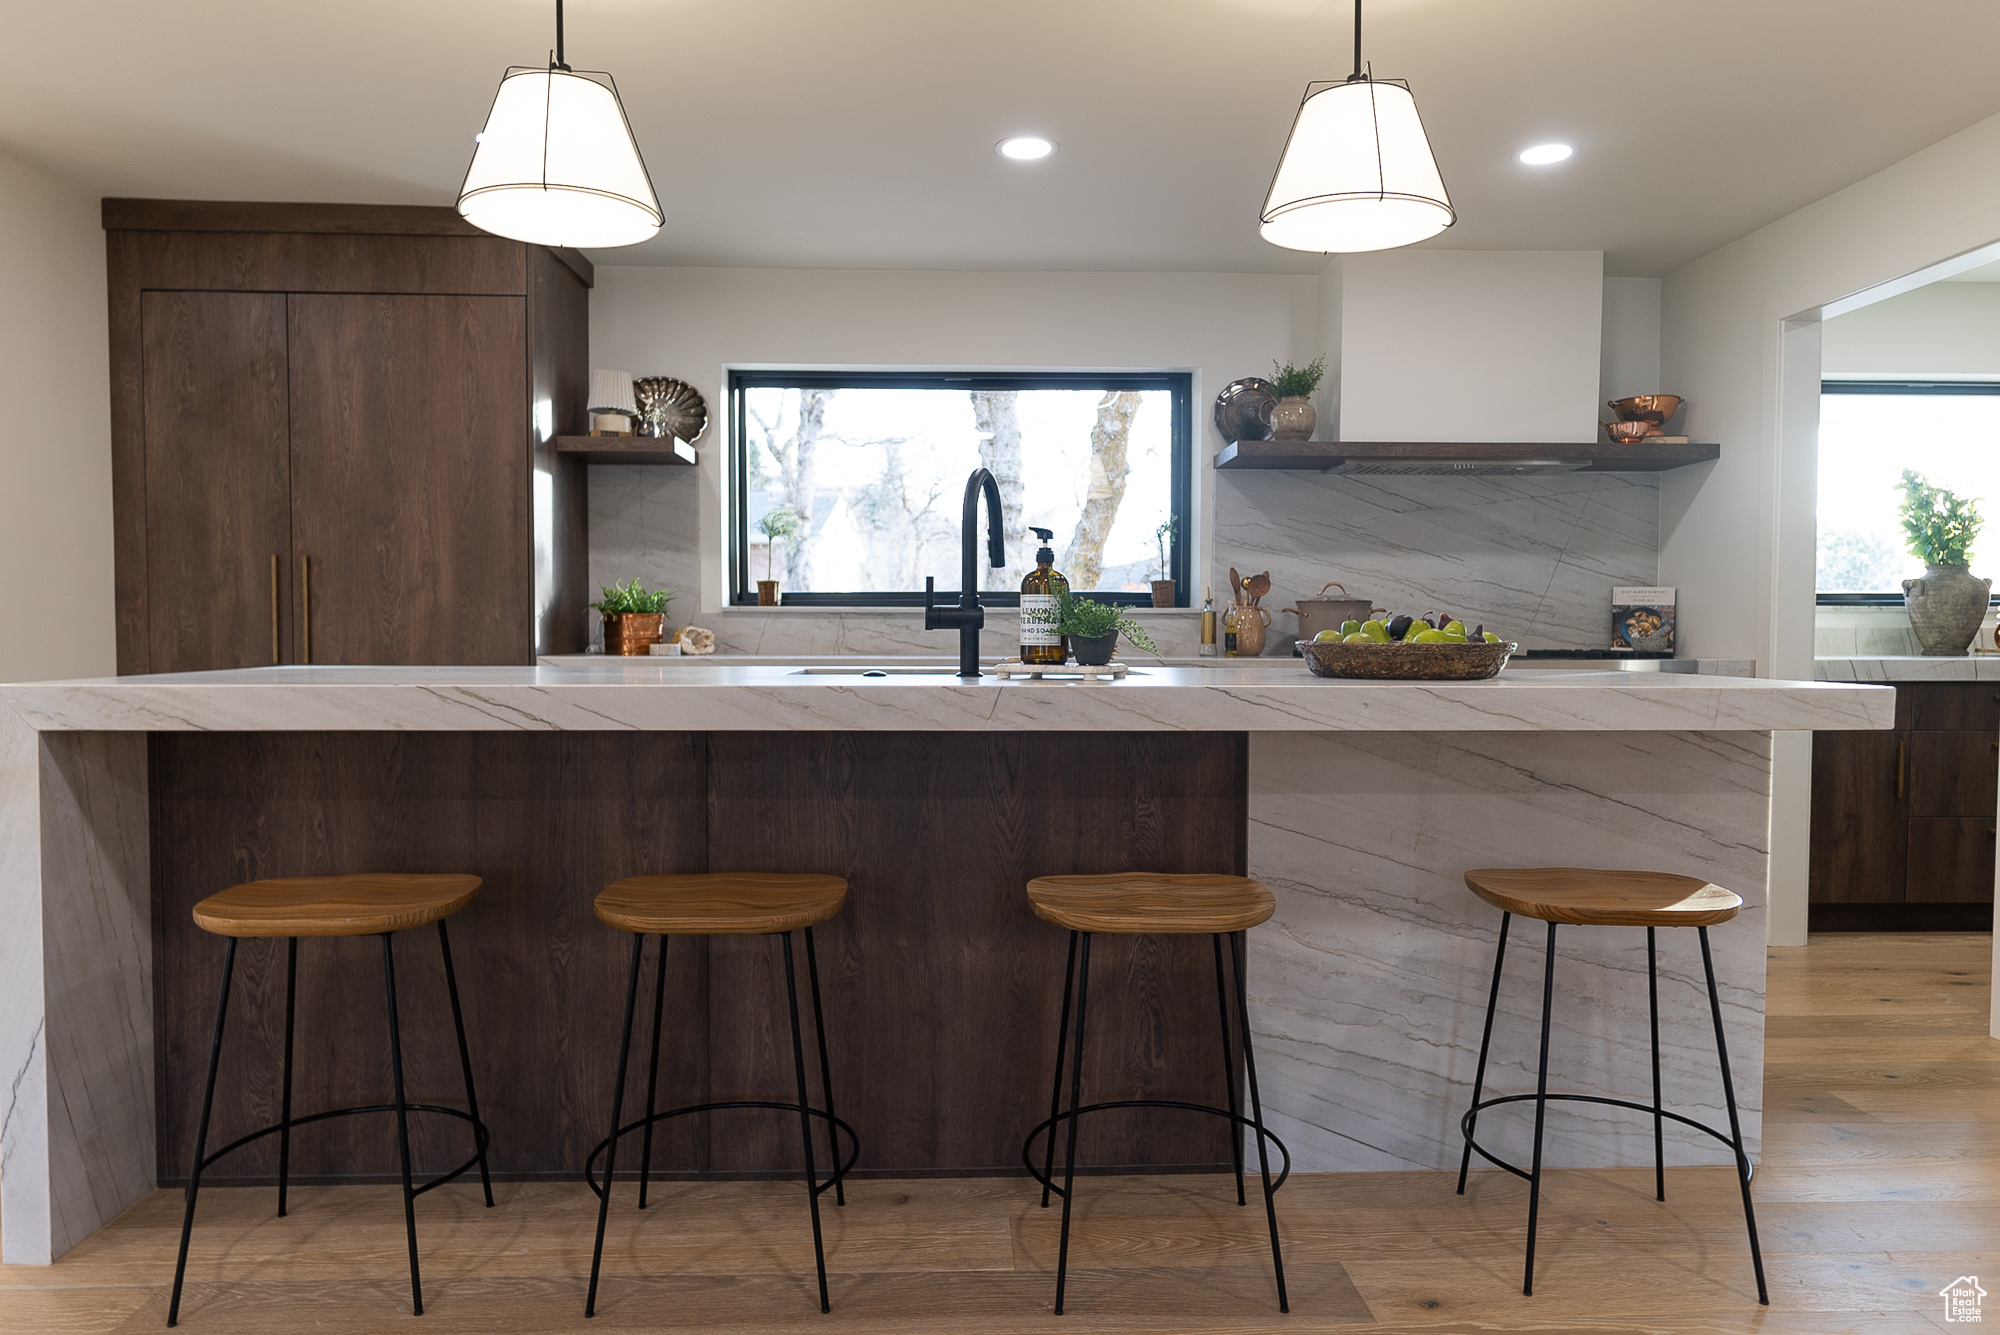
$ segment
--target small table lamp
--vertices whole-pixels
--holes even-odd
[[[592,415],[591,435],[630,435],[634,432],[633,421],[637,413],[632,376],[628,371],[592,369],[589,390],[589,411]]]

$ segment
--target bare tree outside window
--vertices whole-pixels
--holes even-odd
[[[1158,533],[1176,519],[1175,459],[1184,457],[1188,410],[1184,376],[1035,376],[1018,386],[964,383],[973,377],[938,374],[935,386],[900,375],[845,386],[826,374],[787,385],[779,373],[743,372],[732,400],[740,406],[741,491],[733,511],[743,600],[752,579],[779,578],[787,592],[826,600],[921,592],[926,576],[955,593],[960,577],[960,501],[968,472],[985,466],[1000,485],[1007,566],[981,568],[981,588],[1011,592],[1035,561],[1031,525],[1056,530],[1064,569],[1077,590],[1137,597],[1148,593],[1159,562]]]

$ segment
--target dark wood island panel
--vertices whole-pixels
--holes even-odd
[[[191,904],[225,885],[260,877],[372,870],[473,871],[487,883],[451,928],[495,1172],[508,1177],[573,1176],[603,1132],[630,940],[595,921],[590,900],[609,881],[637,873],[718,870],[828,871],[850,879],[849,907],[817,932],[839,1112],[861,1133],[860,1171],[912,1174],[1017,1170],[1022,1135],[1046,1114],[1067,938],[1028,911],[1023,886],[1033,875],[1130,870],[1245,872],[1247,741],[1241,734],[845,733],[443,733],[157,734],[150,740],[160,1181],[184,1181],[220,974],[222,944],[192,926]],[[1085,1100],[1156,1097],[1222,1102],[1218,1020],[1207,938],[1103,939],[1091,991]],[[761,938],[676,939],[670,950],[661,1105],[790,1096],[790,1055],[777,943]],[[379,953],[372,941],[303,941],[295,1110],[383,1101],[389,1086]],[[247,943],[240,953],[213,1138],[222,1142],[277,1117],[284,986],[283,943]],[[795,1172],[797,1123],[777,1113],[746,1112],[669,1124],[655,1140],[655,1169],[675,1173]],[[460,1084],[434,934],[426,929],[396,939],[412,1099],[457,1104]],[[1222,1166],[1228,1133],[1212,1120],[1156,1112],[1104,1115],[1085,1126],[1083,1160],[1100,1166]],[[344,1118],[294,1135],[293,1172],[311,1180],[394,1177],[393,1118]],[[456,1164],[463,1125],[415,1119],[420,1166]],[[268,1181],[275,1169],[275,1140],[215,1165],[218,1181]],[[628,1102],[643,1097],[645,1034],[639,1032]]]

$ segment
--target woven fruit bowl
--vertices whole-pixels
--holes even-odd
[[[1320,677],[1385,680],[1429,680],[1460,681],[1488,679],[1497,676],[1519,645],[1511,642],[1458,644],[1352,643],[1299,641],[1299,647],[1310,671]]]

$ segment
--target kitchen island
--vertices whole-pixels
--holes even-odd
[[[632,662],[561,668],[283,668],[0,687],[0,1068],[0,1230],[8,1262],[47,1262],[182,1172],[222,950],[187,921],[191,902],[237,880],[341,870],[466,870],[487,883],[453,934],[498,1173],[574,1177],[603,1117],[623,945],[590,917],[589,898],[610,879],[643,871],[822,870],[850,878],[851,906],[821,936],[841,1114],[860,1130],[864,1170],[894,1174],[1012,1171],[1049,1079],[1064,941],[1020,900],[1027,875],[1119,869],[1248,872],[1277,892],[1278,915],[1250,936],[1250,987],[1267,1115],[1304,1171],[1455,1167],[1498,921],[1461,886],[1465,867],[1560,864],[1655,868],[1707,877],[1744,894],[1746,913],[1714,934],[1731,1050],[1754,1146],[1760,1072],[1770,731],[1890,727],[1893,695],[1878,687],[1659,674],[1511,671],[1485,683],[1325,682],[1282,660],[1210,668],[1140,667],[1119,683],[961,681],[946,675]],[[1098,1097],[1214,1097],[1218,1076],[1205,942],[1144,940],[1108,955],[1088,1074]],[[748,1097],[789,1077],[774,1058],[769,950],[737,940],[680,956],[670,984],[667,1096]],[[1629,1093],[1647,1081],[1643,937],[1604,929],[1563,937],[1552,1078],[1575,1090]],[[346,942],[302,946],[300,1108],[372,1091],[386,1081],[369,959]],[[239,966],[218,1131],[272,1107],[283,966],[252,951]],[[1697,954],[1670,933],[1661,950],[1666,1097],[1697,1118],[1720,1116]],[[655,1157],[667,1173],[760,1172],[788,1165],[782,1126],[663,1136]],[[407,949],[412,1098],[456,1099],[447,1026],[422,947]],[[1213,1128],[1105,1124],[1085,1163],[1213,1167],[1229,1155]],[[1502,1000],[1489,1085],[1531,1085],[1540,949],[1521,940]],[[1562,1165],[1640,1160],[1649,1127],[1574,1107],[1551,1119],[1550,1155]],[[356,1125],[294,1150],[294,1173],[366,1176],[387,1170],[385,1129]],[[1710,1146],[1671,1142],[1675,1162],[1718,1162]],[[1493,1131],[1502,1153],[1525,1142],[1526,1121]]]

